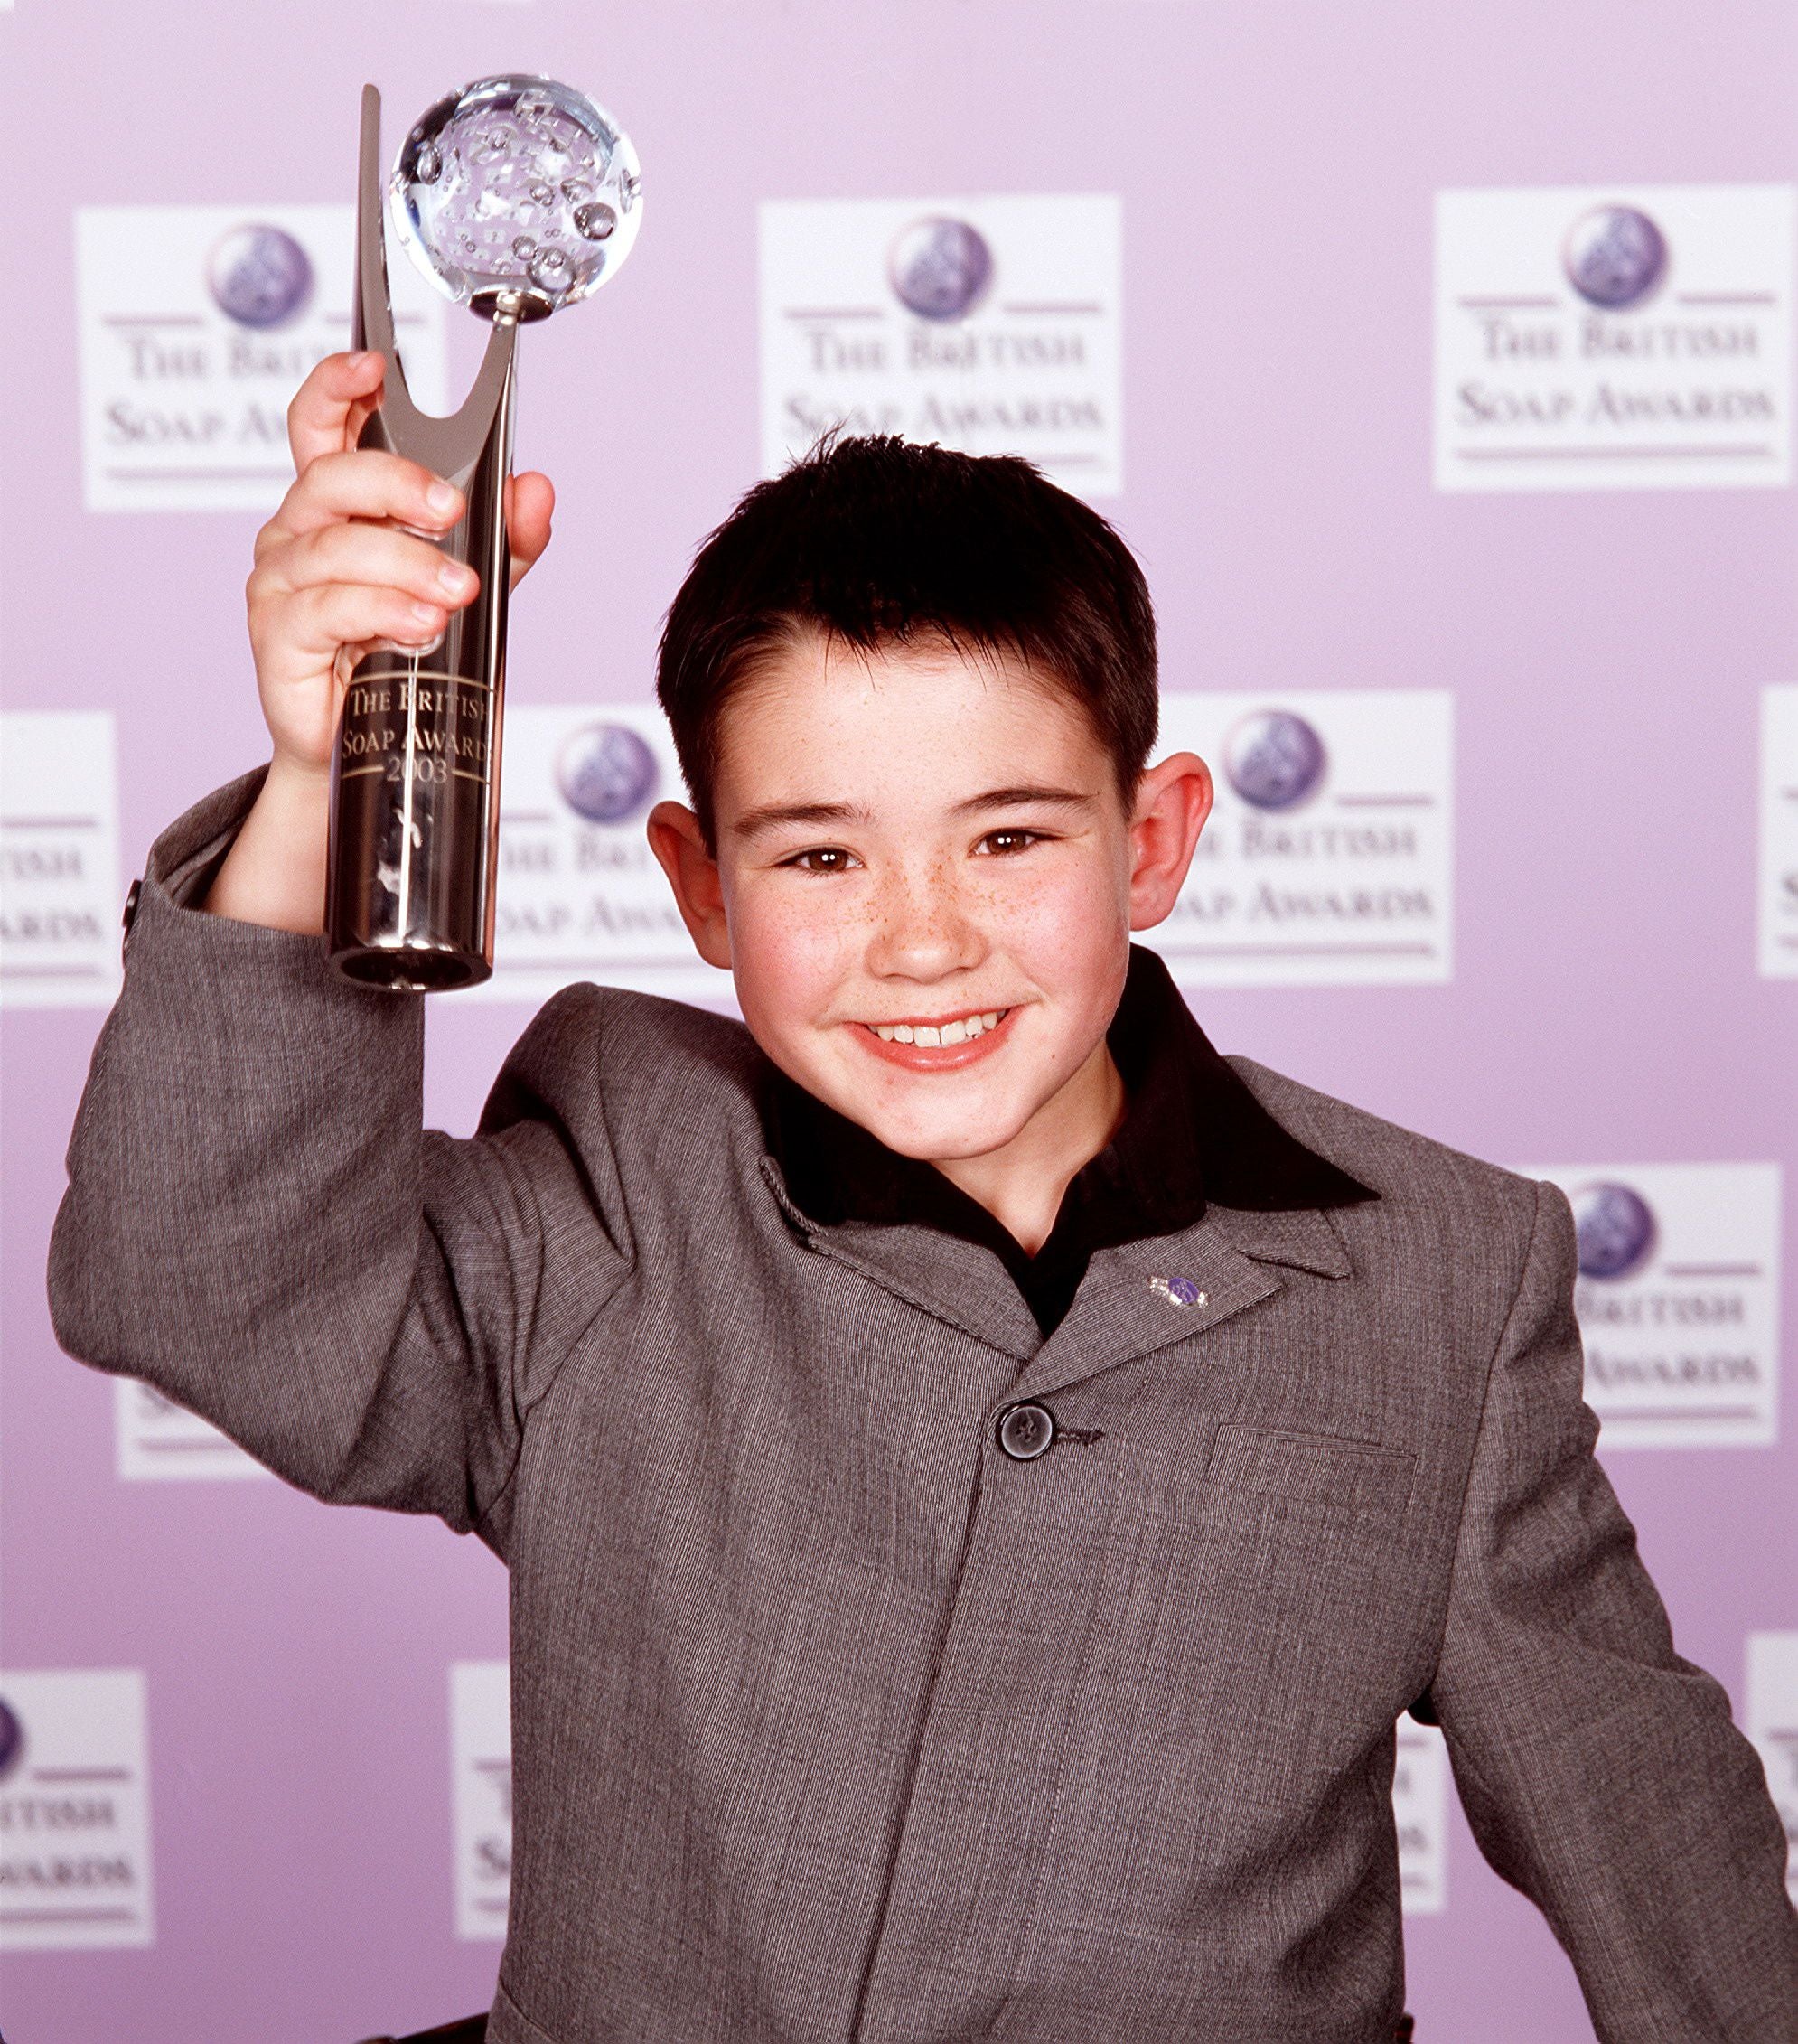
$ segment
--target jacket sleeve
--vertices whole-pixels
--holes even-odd
[[[1798,2037],[1798,1930],[1784,1889],[1786,1846],[1757,1756],[1735,1728],[1720,1685],[1674,1652],[1668,1618],[1637,1553],[1634,1533],[1593,1453],[1598,1423],[1582,1402],[1583,1355],[1571,1299],[1577,1261],[1572,1214],[1562,1193],[1541,1185],[1520,1284],[1492,1366],[1458,1542],[1442,1653],[1430,1689],[1466,1813],[1489,1863],[1539,1906],[1573,1961],[1602,2044],[1792,2044]]]
[[[142,1378],[211,1420],[277,1473],[323,1499],[435,1514],[503,1549],[502,1499],[520,1452],[525,1414],[629,1266],[627,1254],[554,1097],[579,1083],[571,1064],[595,1055],[565,995],[548,1005],[513,1051],[472,1140],[422,1130],[423,1005],[417,998],[357,989],[329,971],[320,942],[183,906],[217,866],[260,785],[260,771],[219,791],[171,826],[152,849],[128,942],[124,988],[98,1037],[68,1154],[69,1185],[52,1230],[48,1285],[53,1326],[64,1349],[103,1370]]]

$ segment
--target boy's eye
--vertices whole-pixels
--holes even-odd
[[[853,855],[842,848],[810,848],[794,855],[780,863],[808,872],[832,873],[847,871],[858,863]]]
[[[976,847],[976,854],[988,856],[1011,854],[1024,850],[1030,845],[1041,840],[1044,833],[1021,829],[1013,828],[991,831],[980,839]]]

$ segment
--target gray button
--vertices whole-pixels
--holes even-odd
[[[1020,1460],[1035,1459],[1046,1451],[1054,1440],[1055,1430],[1054,1416],[1047,1407],[1033,1402],[1013,1405],[1001,1416],[997,1430],[998,1444],[1009,1458]]]

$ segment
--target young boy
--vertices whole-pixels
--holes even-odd
[[[1538,1901],[1575,1960],[1600,2036],[1634,2044],[1770,2044],[1798,2036],[1798,1965],[1778,1820],[1719,1687],[1681,1658],[1593,1448],[1570,1300],[1574,1236],[1563,1197],[1213,1050],[1153,956],[1128,942],[1169,913],[1208,811],[1206,769],[1187,753],[1147,765],[1157,718],[1152,611],[1137,565],[1106,523],[1019,463],[850,439],[754,491],[707,543],[670,612],[659,679],[693,801],[656,809],[650,835],[701,954],[732,971],[745,1021],[582,985],[548,1002],[506,1062],[473,1140],[420,1130],[421,1006],[334,980],[319,946],[331,735],[351,654],[376,637],[427,642],[459,600],[423,539],[458,509],[410,464],[351,448],[378,367],[333,358],[295,401],[295,486],[259,539],[248,613],[273,759],[196,806],[157,839],[135,906],[125,989],[96,1050],[51,1256],[57,1334],[77,1356],[150,1380],[319,1497],[437,1514],[510,1565],[516,1855],[510,1933],[488,2034],[498,2044],[1105,2044],[1181,2039],[1363,2044],[1392,2035],[1403,2001],[1391,1787],[1395,1721],[1407,1708],[1444,1726],[1463,1802],[1492,1863]],[[548,541],[548,485],[520,476],[511,511],[522,565]]]

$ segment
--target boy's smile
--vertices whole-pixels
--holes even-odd
[[[797,1083],[901,1154],[933,1162],[1034,1250],[1046,1235],[1067,1180],[1110,1139],[1125,1099],[1104,1039],[1124,985],[1130,931],[1160,922],[1173,905],[1209,803],[1209,777],[1193,755],[1178,755],[1148,771],[1128,813],[1110,755],[1070,692],[1014,659],[959,651],[936,639],[864,652],[801,633],[763,661],[723,710],[716,783],[716,859],[708,856],[690,811],[665,802],[651,816],[651,837],[703,956],[733,970],[744,1019],[764,1053]]]

